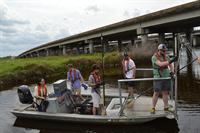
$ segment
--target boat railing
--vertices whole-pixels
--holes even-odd
[[[171,80],[174,78],[170,77],[165,77],[167,78],[144,78],[130,79],[119,79],[118,82],[119,96],[121,109],[120,114],[120,116],[123,112],[124,106],[122,102],[122,89],[121,85],[122,83],[131,82],[147,81],[151,81],[166,80]],[[171,87],[170,96],[171,100],[175,99],[172,97],[174,97],[173,84],[174,83],[171,83]],[[143,71],[148,70],[154,70],[149,68],[148,69],[142,68],[144,69],[138,69],[141,70],[145,70]]]

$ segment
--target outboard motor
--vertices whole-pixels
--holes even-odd
[[[18,96],[21,103],[25,104],[29,104],[33,103],[33,98],[29,88],[27,85],[23,85],[19,87],[17,93],[18,91]]]

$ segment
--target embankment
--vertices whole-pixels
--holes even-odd
[[[48,83],[51,83],[57,79],[66,78],[66,69],[65,64],[73,63],[81,72],[84,78],[87,80],[89,74],[91,69],[92,64],[96,63],[97,64],[102,65],[102,58],[101,54],[97,54],[66,56],[41,57],[39,58],[17,59],[1,59],[0,62],[1,69],[0,70],[0,90],[4,90],[7,89],[23,84],[32,84],[37,83],[40,78],[45,78]],[[111,53],[105,54],[104,61],[105,70],[104,72],[106,77],[118,76],[122,75],[121,62],[122,58],[123,58],[121,54],[117,52],[113,52]],[[134,59],[135,62],[138,67],[142,67],[149,66],[150,64],[150,58],[145,56],[137,56],[137,59],[135,56]]]

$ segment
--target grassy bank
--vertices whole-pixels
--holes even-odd
[[[65,64],[73,63],[82,73],[82,74],[86,80],[87,79],[91,68],[91,65],[95,63],[101,65],[102,60],[101,59],[101,54],[96,53],[98,54],[90,54],[65,56],[61,56],[43,57],[38,58],[16,59],[0,59],[0,67],[1,65],[0,74],[0,90],[8,89],[9,88],[22,84],[30,84],[35,83],[39,80],[38,79],[42,77],[46,79],[48,83],[49,82],[53,82],[55,80],[66,77],[66,71]],[[121,62],[122,58],[121,54],[117,53],[118,52],[115,52],[111,53],[105,54],[104,61],[105,59],[105,76],[111,76],[120,75],[122,74],[121,67]],[[139,62],[143,62],[150,63],[143,57],[138,57],[134,59],[137,65],[138,66],[142,66],[143,63],[139,63]]]

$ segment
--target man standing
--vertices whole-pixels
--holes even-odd
[[[172,64],[170,63],[177,61],[178,57],[173,58],[175,59],[170,60],[169,56],[166,55],[166,52],[167,48],[165,44],[160,44],[157,50],[152,57],[151,62],[152,60],[153,72],[154,78],[163,78],[170,77],[170,73],[174,73],[174,69]],[[154,114],[156,110],[155,109],[160,92],[162,93],[162,96],[164,104],[164,111],[168,111],[169,107],[168,106],[168,96],[171,86],[171,80],[156,80],[153,82],[154,92],[152,100],[152,107],[150,112]]]
[[[124,59],[122,61],[123,73],[125,78],[128,79],[133,79],[135,78],[136,70],[136,66],[134,62],[129,56],[127,52],[124,52]],[[133,88],[134,82],[130,82],[132,81],[128,82],[127,81],[128,88],[128,92],[130,97],[131,97],[135,96],[132,94],[134,94],[134,90]]]
[[[69,64],[68,67],[69,71],[67,73],[67,80],[71,82],[71,84],[72,90],[74,94],[79,96],[81,100],[85,100],[84,99],[81,94],[81,82],[82,82],[84,81],[82,76],[79,70],[75,68],[74,68],[72,64]]]

